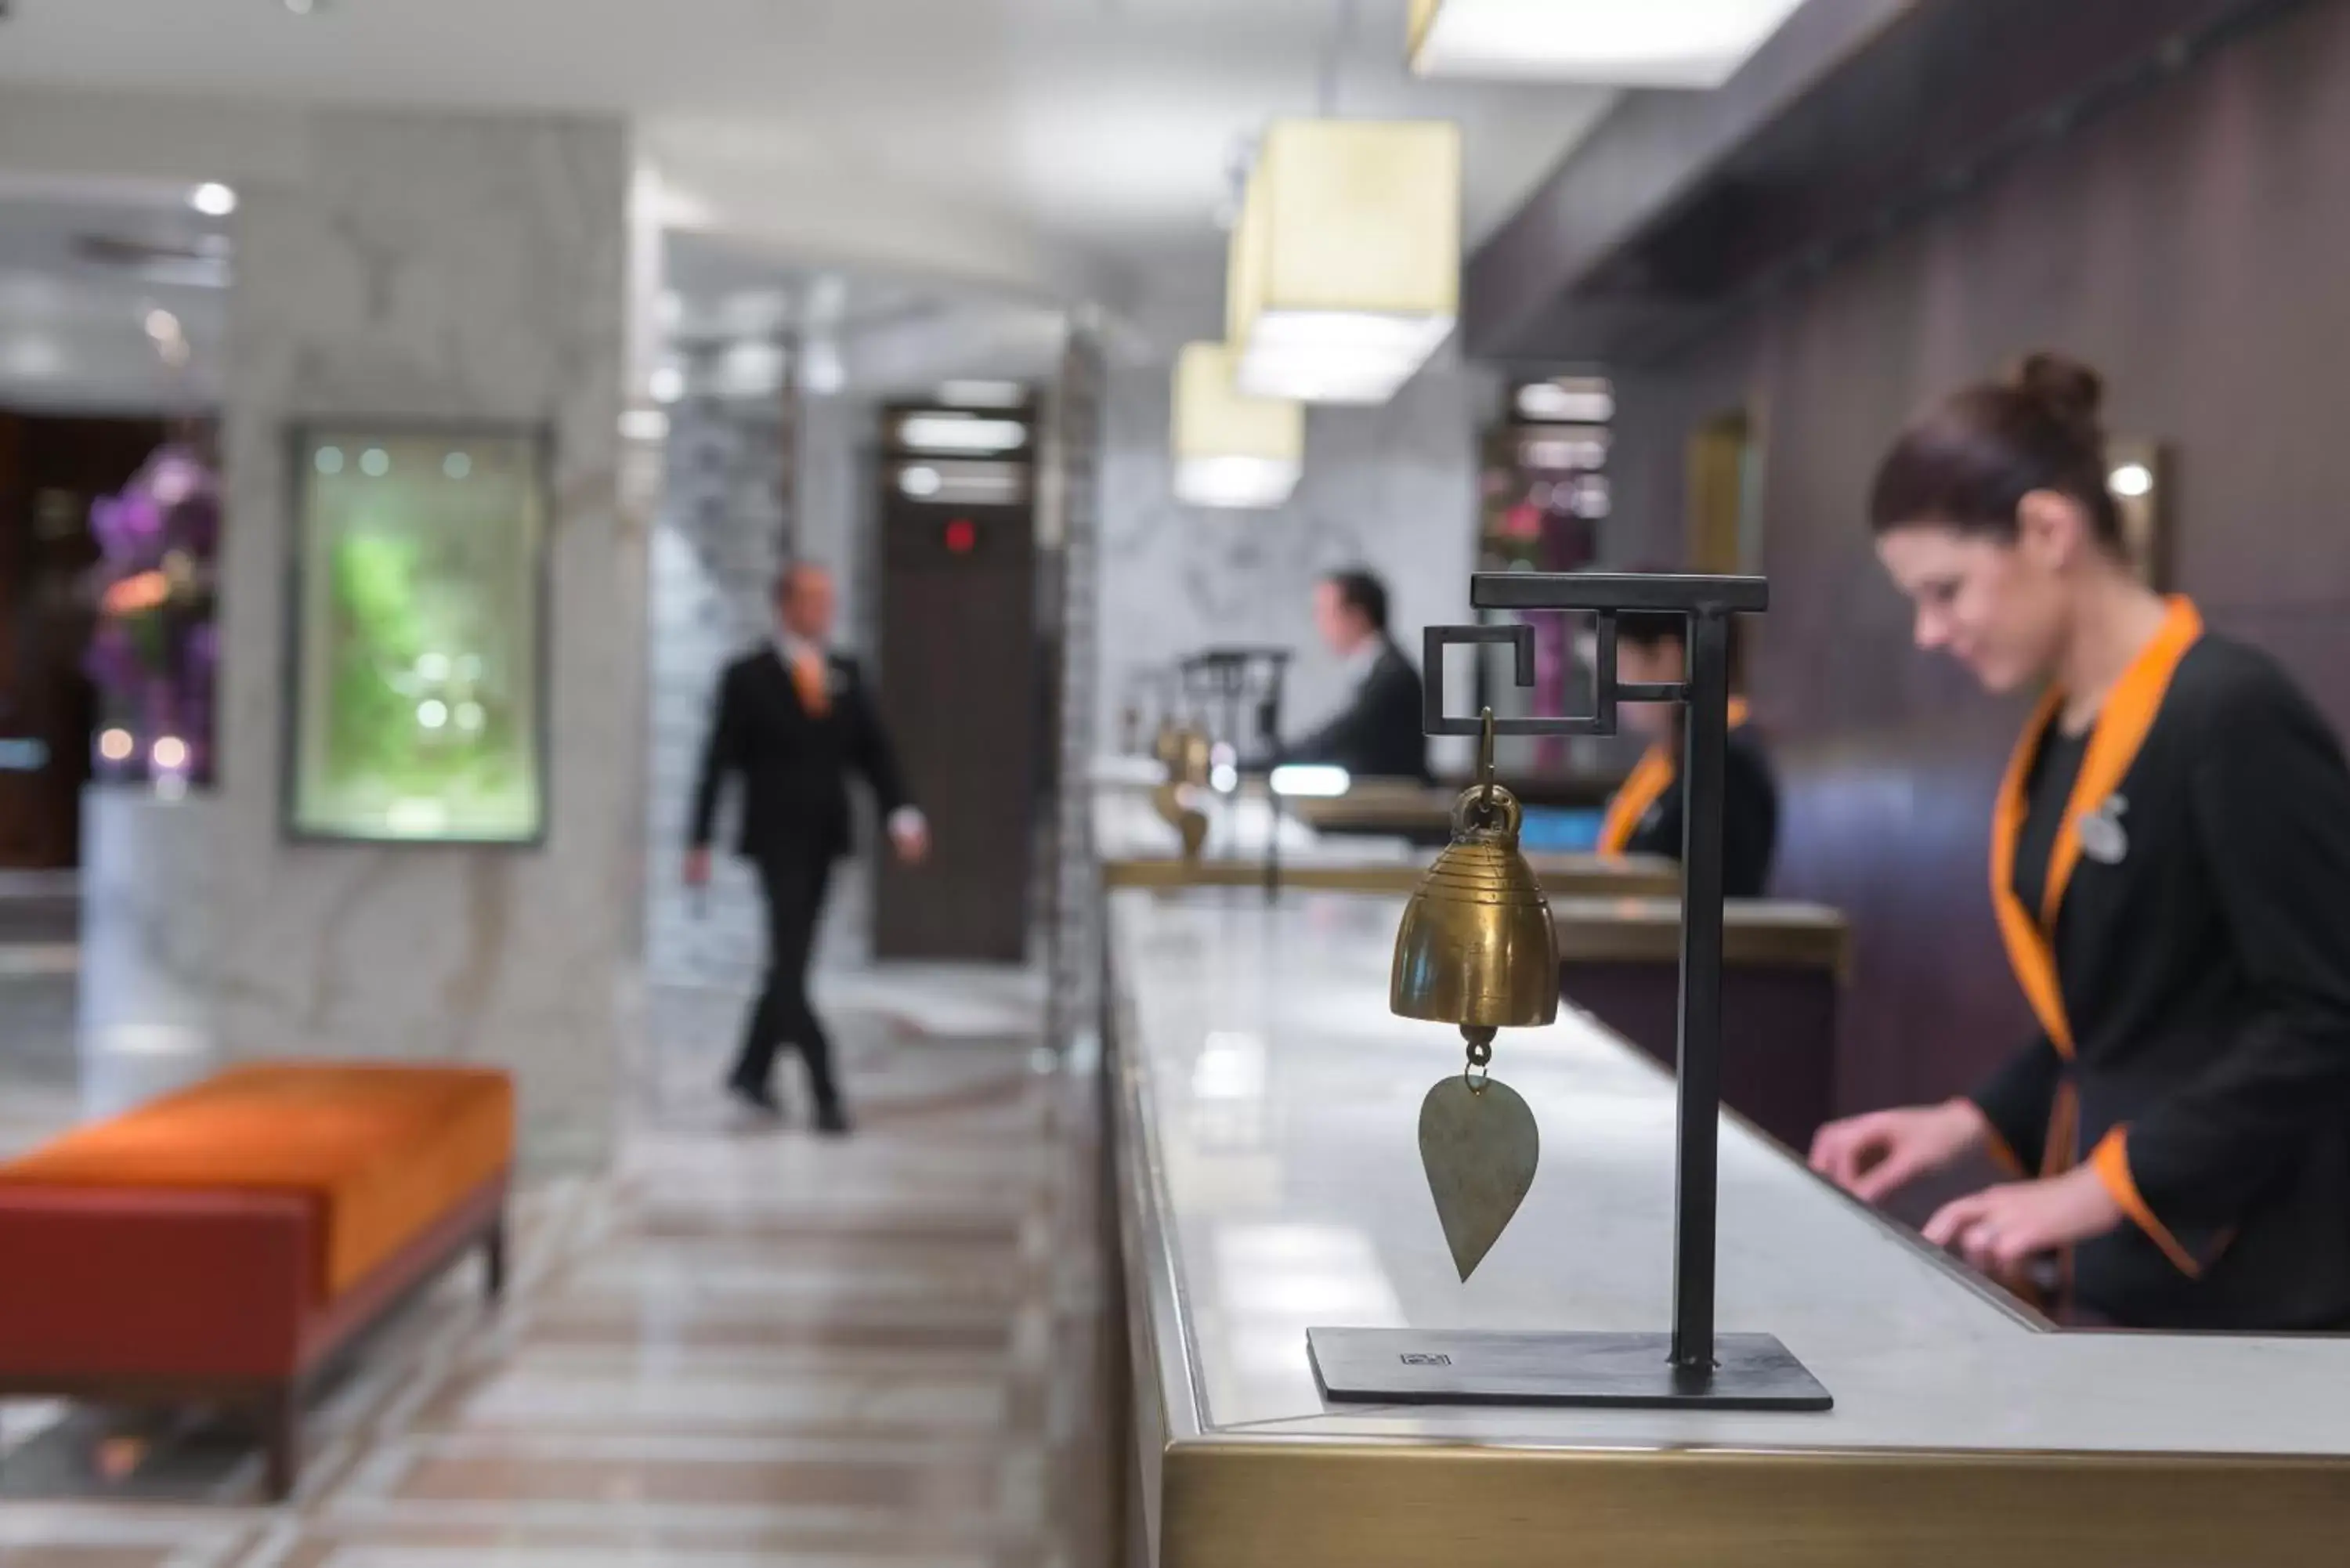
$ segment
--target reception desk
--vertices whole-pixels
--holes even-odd
[[[1441,844],[1448,835],[1453,802],[1470,781],[1464,778],[1427,784],[1394,779],[1358,779],[1345,796],[1326,800],[1305,800],[1295,804],[1299,817],[1324,833],[1372,835],[1402,837],[1421,844]],[[1503,780],[1529,809],[1565,807],[1596,812],[1603,809],[1623,780],[1621,772],[1555,774]]]
[[[2060,1334],[1832,1189],[1734,1117],[1721,1127],[1719,1320],[1723,1330],[1774,1333],[1827,1387],[1835,1407],[1802,1415],[1331,1405],[1322,1397],[1305,1351],[1311,1325],[1654,1331],[1668,1323],[1671,1282],[1672,1084],[1652,1062],[1582,1013],[1498,1040],[1492,1071],[1524,1094],[1542,1127],[1544,1168],[1514,1224],[1468,1284],[1454,1272],[1420,1175],[1414,1132],[1420,1096],[1462,1060],[1457,1035],[1387,1012],[1387,965],[1401,900],[1370,896],[1128,888],[1108,896],[1109,1162],[1130,1400],[1126,1526],[1134,1568],[2188,1568],[2331,1564],[2350,1556],[2350,1340]]]
[[[1177,832],[1155,813],[1147,790],[1130,786],[1097,789],[1094,828],[1097,856],[1109,887],[1195,887],[1263,888],[1270,884],[1298,889],[1407,895],[1438,851],[1404,836],[1326,833],[1305,821],[1295,805],[1277,814],[1263,795],[1207,796],[1210,832],[1203,854],[1194,861],[1182,858]],[[1553,853],[1526,857],[1538,879],[1552,897],[1654,898],[1678,894],[1679,868],[1672,861],[1648,857],[1606,858],[1591,854]]]
[[[1849,932],[1842,912],[1822,905],[1772,900],[1732,900],[1724,910],[1722,1096],[1728,1105],[1788,1147],[1804,1148],[1818,1127],[1835,1115],[1842,998],[1849,959]],[[1675,1061],[1679,1036],[1679,904],[1677,898],[1552,898],[1564,997],[1661,1064]]]
[[[1840,1004],[1850,945],[1844,916],[1821,905],[1740,899],[1724,911],[1724,1007],[1731,1026],[1723,1066],[1726,1102],[1780,1141],[1800,1147],[1835,1111]],[[1195,861],[1180,857],[1176,831],[1158,816],[1145,792],[1129,788],[1098,792],[1094,832],[1107,888],[1265,888],[1408,897],[1437,851],[1399,839],[1325,834],[1251,798],[1216,802],[1206,854]],[[1665,859],[1536,853],[1527,862],[1552,901],[1564,995],[1659,1061],[1672,1061],[1678,1039],[1679,920],[1678,865]],[[1268,876],[1265,846],[1275,831],[1282,835],[1277,874]]]

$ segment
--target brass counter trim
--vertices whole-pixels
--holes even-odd
[[[1823,906],[1770,900],[1731,900],[1724,907],[1724,961],[1737,967],[1779,967],[1825,970],[1845,980],[1850,972],[1850,924],[1840,911]],[[1552,907],[1561,961],[1678,962],[1681,942],[1678,900],[1664,898],[1554,898]]]
[[[1473,781],[1467,775],[1427,784],[1409,780],[1357,779],[1346,795],[1325,799],[1295,800],[1287,807],[1295,816],[1318,830],[1376,831],[1440,834],[1449,831],[1452,805],[1459,793]],[[1515,792],[1531,808],[1598,812],[1622,784],[1622,772],[1569,781],[1535,775],[1502,774],[1497,782]],[[1557,785],[1569,782],[1571,804],[1560,804]]]
[[[1551,904],[1561,961],[1676,963],[1680,947],[1677,870],[1667,861],[1608,862],[1591,856],[1529,856],[1528,859]],[[1741,900],[1725,907],[1724,960],[1734,966],[1825,969],[1846,980],[1850,963],[1850,926],[1841,912],[1823,906],[1770,900]],[[1105,860],[1101,875],[1107,888],[1177,889],[1197,888],[1261,888],[1266,880],[1263,862],[1244,859],[1204,859],[1196,863],[1155,857]],[[1417,887],[1426,867],[1418,860],[1375,864],[1283,866],[1279,884],[1285,889],[1407,898]]]
[[[1174,1443],[1164,1453],[1165,1511],[1158,1568],[2064,1568],[2126,1563],[2133,1568],[2303,1568],[2341,1560],[2350,1532],[2350,1460],[2154,1455],[1548,1450],[1405,1442],[1341,1445],[1261,1438]]]
[[[1527,857],[1544,892],[1552,896],[1640,898],[1678,897],[1679,873],[1671,862],[1643,857],[1612,862],[1593,856],[1537,854]],[[1208,857],[1191,864],[1170,856],[1118,857],[1102,861],[1102,875],[1107,887],[1160,888],[1201,887],[1263,888],[1267,878],[1263,859]],[[1282,863],[1278,880],[1283,888],[1407,897],[1414,889],[1434,854],[1430,852],[1408,860],[1346,864]]]
[[[1121,980],[1112,974],[1113,1024],[1109,1060],[1118,1111],[1132,1119],[1129,1127],[1118,1128],[1124,1180],[1118,1202],[1120,1218],[1121,1266],[1127,1274],[1128,1314],[1147,1330],[1139,1337],[1148,1349],[1158,1427],[1168,1444],[1212,1431],[1206,1407],[1203,1373],[1193,1354],[1192,1314],[1184,1286],[1177,1240],[1164,1218],[1170,1210],[1163,1167],[1152,1131],[1156,1127],[1149,1075],[1129,1060],[1124,1043],[1135,1034],[1131,999]],[[1170,1334],[1179,1355],[1172,1363],[1165,1353]]]

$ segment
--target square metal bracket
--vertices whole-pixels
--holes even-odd
[[[1496,736],[1611,736],[1618,732],[1618,705],[1625,701],[1690,701],[1693,682],[1624,683],[1617,679],[1617,614],[1629,610],[1683,614],[1693,620],[1762,611],[1768,604],[1767,582],[1762,578],[1652,574],[1543,573],[1479,573],[1471,578],[1471,605],[1478,608],[1557,610],[1591,613],[1596,619],[1593,711],[1586,714],[1494,720]],[[1478,736],[1482,729],[1481,716],[1451,717],[1444,711],[1444,649],[1465,645],[1503,645],[1513,649],[1513,682],[1522,690],[1535,684],[1534,628],[1522,622],[1505,626],[1430,626],[1423,634],[1423,729],[1431,736]],[[1693,626],[1684,646],[1696,648]]]

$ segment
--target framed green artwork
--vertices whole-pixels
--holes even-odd
[[[550,441],[544,430],[478,424],[428,427],[354,422],[297,426],[293,438],[295,540],[289,640],[290,693],[285,802],[288,834],[305,839],[522,845],[538,842],[546,830],[546,545],[549,508]]]

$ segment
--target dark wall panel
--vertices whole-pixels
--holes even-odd
[[[98,711],[96,693],[81,670],[95,613],[85,579],[99,553],[86,524],[91,502],[120,491],[167,436],[166,426],[157,420],[0,414],[0,738],[42,742],[48,759],[37,771],[0,770],[0,867],[58,869],[78,865],[81,791],[90,776],[90,734]]]
[[[879,958],[1020,962],[1026,948],[1036,769],[1041,747],[1034,514],[1029,505],[957,506],[891,495],[882,506],[880,697],[910,788],[930,819],[933,843],[930,862],[914,871],[883,861],[877,880],[874,950]]]
[[[1764,560],[1775,597],[1754,661],[1758,711],[1778,742],[1787,812],[1777,892],[1841,904],[1856,919],[1856,988],[1847,1001],[1839,1099],[1846,1109],[1960,1090],[2023,1036],[2028,1020],[1997,946],[1985,890],[1989,804],[2022,709],[1982,697],[1959,670],[1910,649],[1907,612],[1875,565],[1863,509],[1873,466],[1909,411],[2043,345],[2079,354],[2108,372],[2114,431],[2170,442],[2175,576],[2219,628],[2272,648],[2342,726],[2350,727],[2350,443],[2342,412],[2350,345],[2350,2],[2330,0],[2293,12],[1803,286],[1774,296],[1679,362],[1625,374],[1619,388],[1617,558],[1673,557],[1682,533],[1682,441],[1702,418],[1743,404],[1760,418],[1764,451]]]

